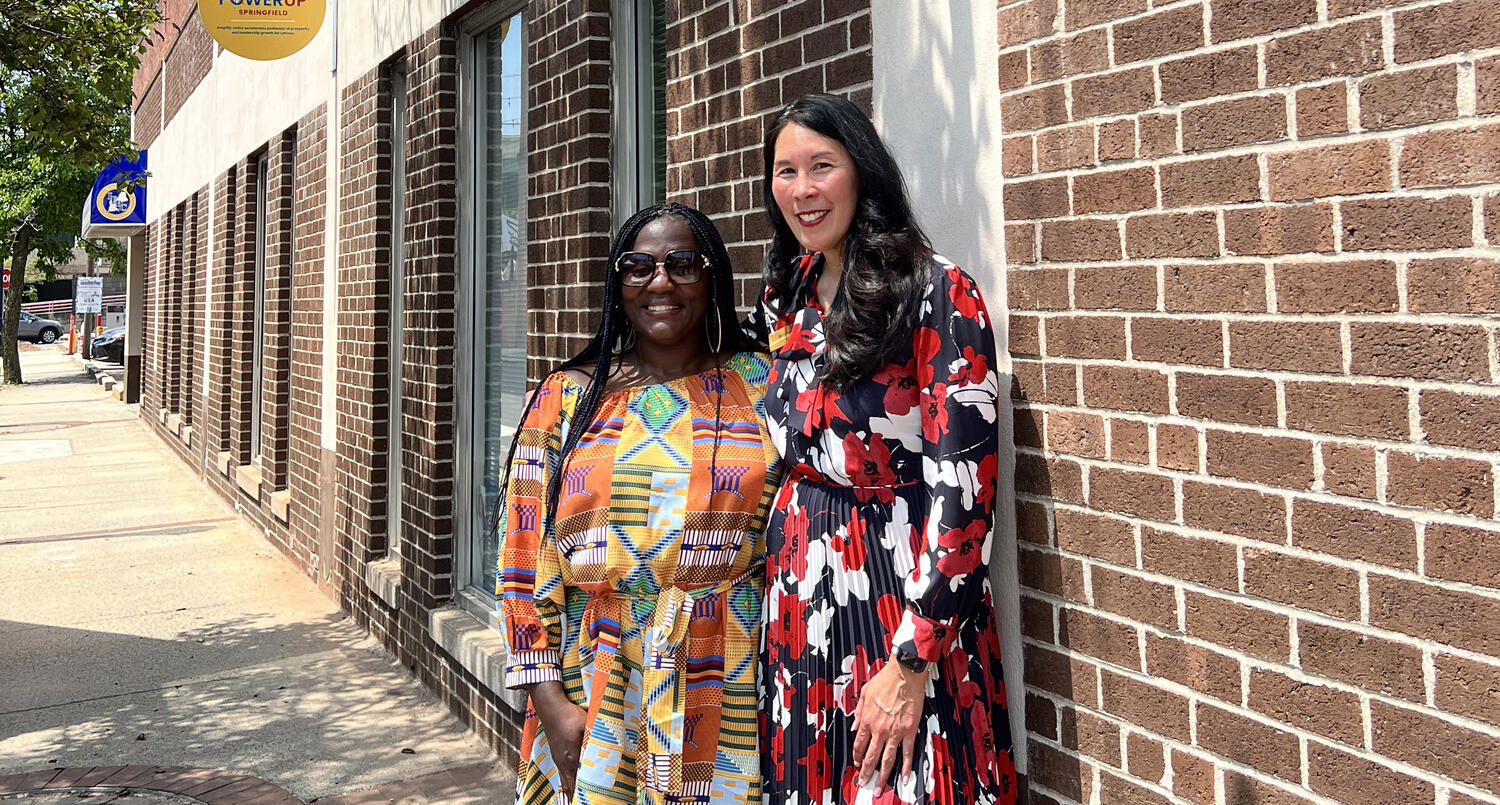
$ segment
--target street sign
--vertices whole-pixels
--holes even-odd
[[[0,269],[0,277],[3,277],[3,281],[0,281],[0,291],[8,290],[11,282],[11,271],[8,265]]]
[[[80,277],[76,279],[75,300],[75,313],[97,314],[102,312],[103,277]]]

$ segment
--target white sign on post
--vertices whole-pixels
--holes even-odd
[[[75,312],[83,314],[97,314],[102,312],[103,277],[80,277],[76,279],[75,298]]]

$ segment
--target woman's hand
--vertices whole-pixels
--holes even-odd
[[[892,659],[864,685],[859,695],[854,715],[855,740],[852,754],[859,771],[858,784],[863,787],[873,778],[878,780],[876,794],[882,793],[894,767],[898,751],[903,753],[902,778],[913,771],[916,733],[923,709],[928,673],[913,672]]]
[[[580,762],[582,743],[587,724],[587,710],[570,702],[559,682],[543,682],[531,687],[532,705],[540,721],[554,762],[557,766],[565,794],[572,798]]]

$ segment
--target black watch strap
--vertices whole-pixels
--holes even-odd
[[[911,653],[903,648],[898,648],[895,653],[895,659],[906,669],[916,673],[926,673],[929,668],[929,662]]]

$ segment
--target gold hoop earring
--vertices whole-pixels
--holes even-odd
[[[723,335],[722,318],[716,306],[713,311],[715,322],[715,337],[709,344],[712,353],[716,355],[720,353],[722,346]]]

